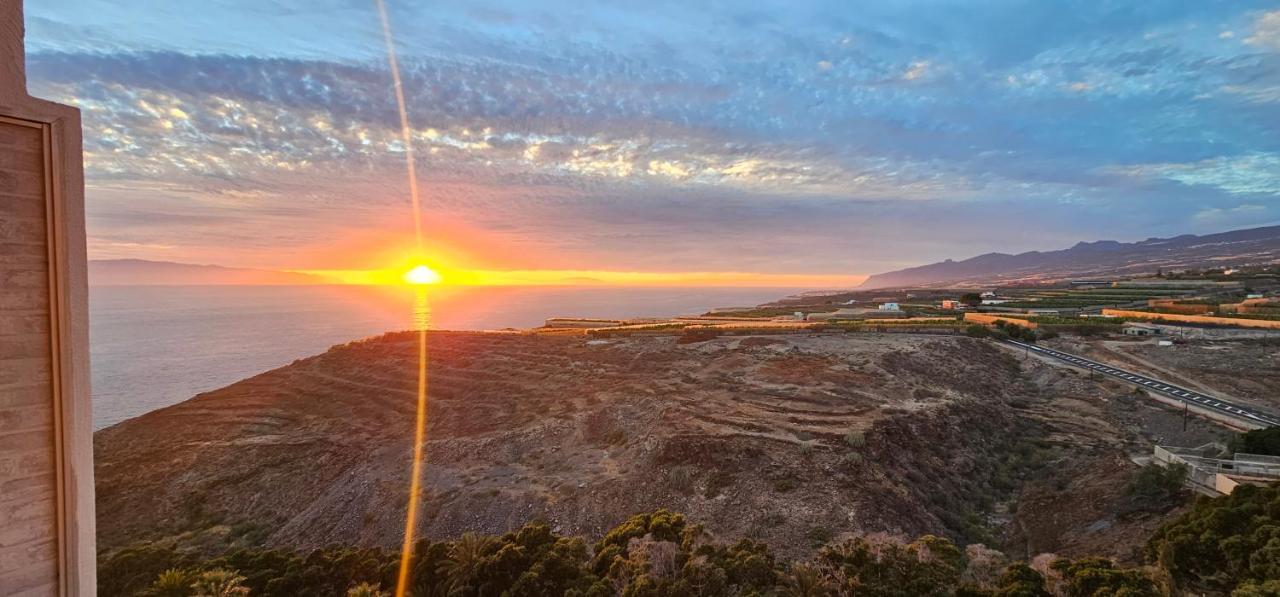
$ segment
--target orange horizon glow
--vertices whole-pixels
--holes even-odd
[[[293,272],[317,276],[335,284],[383,286],[436,284],[454,286],[642,286],[835,288],[854,287],[866,280],[866,275],[756,273],[752,272],[653,272],[597,270],[510,270],[454,269],[436,265],[419,264],[409,267],[362,270],[289,270]]]

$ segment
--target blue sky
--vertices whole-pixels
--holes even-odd
[[[430,232],[452,258],[475,266],[562,269],[866,273],[986,252],[1057,248],[1082,240],[1130,240],[1280,223],[1280,3],[1239,1],[923,2],[411,2],[387,3],[401,58]],[[195,3],[150,0],[45,0],[27,5],[28,71],[32,94],[78,104],[84,113],[91,255],[295,268],[364,267],[377,244],[411,229],[395,109],[373,0],[223,0]]]

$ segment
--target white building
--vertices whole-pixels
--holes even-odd
[[[882,304],[878,308],[882,311],[901,311],[899,304],[895,302],[887,302]]]

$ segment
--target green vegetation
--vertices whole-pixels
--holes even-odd
[[[1125,322],[1124,318],[1112,317],[1069,317],[1037,315],[1028,318],[1029,321],[1042,325],[1091,326],[1119,326]]]
[[[1243,453],[1276,456],[1280,456],[1280,426],[1254,430],[1233,436],[1228,446],[1229,451],[1233,453],[1239,452]]]
[[[600,337],[605,338],[619,336],[628,336],[638,332],[646,332],[672,330],[681,329],[691,324],[680,322],[669,322],[665,323],[661,323],[642,325],[630,325],[616,329],[601,328],[603,329],[591,329],[587,330],[587,335],[594,337]]]
[[[1150,464],[1143,467],[1130,485],[1126,488],[1127,508],[1129,512],[1143,511],[1152,512],[1163,512],[1185,501],[1187,492],[1184,486],[1189,470],[1186,465],[1178,464],[1166,466]]]
[[[1159,597],[1161,593],[1147,573],[1137,569],[1126,569],[1118,568],[1108,559],[1096,557],[1088,557],[1073,561],[1069,560],[1057,560],[1051,567],[1062,575],[1066,595],[1073,597]]]
[[[1218,315],[1225,318],[1244,319],[1271,321],[1280,321],[1280,315],[1269,314],[1265,313],[1227,313]]]
[[[703,317],[748,318],[769,318],[792,315],[796,312],[811,313],[823,313],[836,311],[838,307],[831,305],[794,305],[796,306],[772,307],[760,307],[748,310],[704,313]]]
[[[765,544],[746,539],[730,544],[715,542],[701,527],[672,512],[661,510],[632,517],[591,545],[581,538],[556,535],[546,523],[534,522],[501,537],[468,534],[449,542],[418,541],[414,550],[410,594],[416,597],[453,596],[522,596],[565,595],[581,597],[716,596],[823,596],[850,595],[885,596],[1046,597],[1050,595],[1156,595],[1154,583],[1145,570],[1120,568],[1107,559],[1057,560],[1041,571],[1019,561],[1007,566],[998,552],[970,555],[947,539],[926,535],[909,544],[885,538],[856,537],[832,542],[832,529],[812,526],[804,535],[818,551],[811,560],[791,562],[777,558]],[[394,587],[399,561],[396,553],[373,548],[325,548],[304,554],[270,549],[239,550],[207,559],[150,544],[101,556],[99,563],[99,594],[108,597],[145,595],[183,597],[210,595],[383,597]]]
[[[1157,298],[1176,298],[1190,292],[1186,290],[1128,288],[1102,288],[1081,290],[1029,290],[1008,292],[1017,300],[1004,303],[1000,306],[1016,308],[1061,308],[1072,309],[1121,305]]]
[[[966,335],[976,338],[987,338],[993,336],[991,329],[984,325],[973,324],[966,327]]]
[[[1159,528],[1145,548],[1147,558],[1155,561],[1163,572],[1167,574],[1177,589],[1193,592],[1233,593],[1236,597],[1259,595],[1277,595],[1276,581],[1280,578],[1280,486],[1261,487],[1240,485],[1231,495],[1214,499],[1199,499],[1187,513]]]
[[[1025,342],[1033,343],[1037,341],[1038,335],[1034,329],[1002,320],[998,320],[994,323],[996,330],[995,335]]]

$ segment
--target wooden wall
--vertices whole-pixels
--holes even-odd
[[[0,522],[0,594],[53,595],[56,589],[58,553],[57,484],[55,461],[56,438],[52,381],[52,352],[48,271],[46,201],[44,189],[43,130],[0,118]]]
[[[21,1],[0,0],[0,596],[94,596],[94,523],[90,409],[88,375],[87,297],[80,125],[78,110],[26,96]]]

